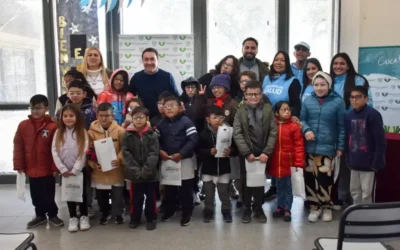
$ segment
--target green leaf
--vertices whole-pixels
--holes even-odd
[[[160,58],[164,58],[166,55],[164,52],[163,54],[159,54],[159,56]]]
[[[125,42],[125,44],[128,48],[132,43],[130,42]]]
[[[186,36],[180,36],[179,37],[181,40],[185,40],[186,38]]]
[[[186,50],[186,48],[180,48],[179,49],[181,52],[185,52]]]
[[[387,134],[388,133],[390,132],[390,126],[388,126],[384,125],[384,130]]]
[[[160,47],[161,46],[164,46],[165,44],[165,42],[159,42]]]
[[[152,36],[145,36],[146,41],[147,40],[151,40],[152,38]]]
[[[180,71],[180,73],[183,77],[186,73],[185,71]]]
[[[133,67],[131,66],[125,66],[126,71],[127,70],[129,70]]]
[[[186,62],[186,60],[185,59],[181,59],[178,61],[182,64],[185,64]]]
[[[131,58],[132,56],[132,54],[125,54],[126,59],[127,58]]]

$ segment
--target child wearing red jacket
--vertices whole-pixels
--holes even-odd
[[[291,177],[291,167],[304,167],[305,163],[304,141],[299,124],[292,121],[290,107],[288,102],[280,101],[275,106],[275,113],[278,135],[272,159],[271,165],[269,166],[267,171],[269,175],[276,178],[277,184],[277,193],[278,195],[276,211],[273,213],[273,217],[283,217],[284,221],[291,221],[291,210],[293,199]]]

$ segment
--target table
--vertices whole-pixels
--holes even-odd
[[[0,243],[1,249],[10,249],[23,250],[31,248],[31,249],[36,250],[38,250],[37,249],[36,245],[32,242],[34,238],[34,237],[33,233],[0,233]]]

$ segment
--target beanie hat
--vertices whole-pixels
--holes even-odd
[[[317,72],[314,76],[312,80],[312,85],[314,85],[314,82],[317,77],[321,77],[325,79],[327,82],[329,86],[329,89],[333,88],[332,87],[332,79],[329,74],[326,73],[322,71],[318,71],[320,72]]]
[[[222,73],[224,74],[219,74],[213,77],[211,81],[210,86],[211,90],[214,86],[221,86],[225,88],[227,92],[230,92],[230,88],[231,80],[230,75]]]

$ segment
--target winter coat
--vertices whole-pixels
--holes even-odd
[[[97,119],[96,112],[95,108],[93,107],[93,103],[92,99],[86,98],[84,98],[81,107],[80,105],[80,110],[82,115],[84,119],[85,127],[85,129],[89,129],[91,123]],[[57,111],[56,116],[57,121],[59,122],[61,119],[60,114],[61,116],[61,109]],[[69,100],[68,99],[66,104],[71,104],[71,101]]]
[[[306,141],[306,153],[335,157],[337,150],[344,150],[345,146],[345,128],[344,124],[345,114],[345,104],[343,99],[334,91],[330,91],[329,95],[323,99],[322,105],[315,92],[312,92],[311,96],[307,97],[302,104],[300,119],[302,124],[302,132],[304,136],[309,131],[314,132],[315,140],[311,141]]]
[[[130,125],[123,136],[122,141],[123,146],[122,147],[123,157],[125,165],[125,178],[135,183],[150,182],[155,182],[159,180],[158,171],[159,149],[158,134],[148,126],[140,132],[132,125]]]
[[[256,58],[255,59],[256,63],[258,66],[259,71],[258,76],[258,78],[260,82],[263,81],[264,77],[268,75],[269,73],[269,63],[267,62],[263,62],[260,60]],[[243,57],[239,58],[239,63],[240,65],[243,61]]]
[[[45,116],[42,122],[38,122],[30,115],[28,119],[21,122],[18,126],[14,139],[13,160],[14,170],[18,171],[21,170],[29,177],[33,177],[33,178],[49,176],[54,172],[59,172],[53,161],[51,149],[52,147],[52,141],[58,125],[49,115]]]
[[[125,132],[123,128],[118,125],[116,121],[112,121],[111,125],[107,131],[113,142],[117,156],[118,163],[118,167],[112,170],[103,173],[98,162],[94,146],[94,141],[106,138],[106,133],[98,121],[94,121],[91,125],[89,131],[88,129],[89,138],[88,163],[91,168],[93,168],[92,175],[92,179],[95,183],[107,185],[119,184],[124,182],[124,177],[125,171],[123,162],[122,151],[122,137]]]
[[[305,163],[304,141],[299,124],[295,123],[290,120],[283,123],[276,119],[277,127],[277,138],[274,152],[272,157],[271,162],[267,170],[268,174],[274,177],[279,178],[291,176],[291,167],[304,167]]]
[[[225,117],[225,122],[229,124],[231,127],[233,124],[234,119],[236,112],[236,111],[238,104],[231,96],[228,96],[223,102],[223,106]],[[207,109],[215,105],[215,98],[211,99],[208,99]]]

